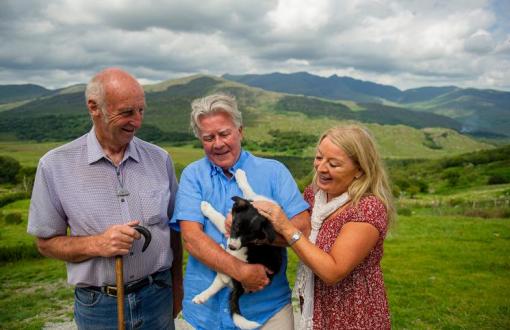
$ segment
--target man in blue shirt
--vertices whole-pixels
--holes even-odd
[[[174,215],[171,222],[179,222],[185,247],[190,255],[188,260],[184,282],[183,316],[196,329],[235,329],[230,313],[228,300],[231,288],[224,288],[202,305],[195,304],[190,300],[209,286],[218,272],[224,273],[241,282],[247,292],[240,299],[241,314],[247,319],[263,324],[262,329],[293,329],[293,314],[291,304],[291,295],[286,275],[287,256],[285,254],[282,268],[269,283],[265,267],[259,264],[248,264],[237,259],[226,252],[220,245],[226,246],[226,239],[210,221],[201,214],[200,203],[205,200],[221,213],[225,215],[230,211],[233,204],[231,196],[243,196],[232,173],[240,168],[245,171],[249,182],[255,193],[269,197],[281,205],[287,215],[299,229],[307,234],[310,228],[308,205],[303,199],[291,175],[284,165],[274,160],[256,157],[241,148],[242,135],[242,118],[234,98],[223,94],[215,94],[196,100],[192,103],[191,124],[195,134],[202,143],[206,156],[185,168],[181,176]],[[276,244],[284,246],[288,243],[280,236]]]

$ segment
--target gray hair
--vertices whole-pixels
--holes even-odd
[[[234,124],[239,129],[242,125],[242,114],[238,109],[236,100],[234,96],[221,93],[218,93],[194,100],[191,105],[192,109],[191,116],[191,127],[196,137],[200,138],[199,134],[200,128],[198,124],[200,117],[219,112],[225,113],[231,117]]]
[[[105,98],[106,98],[104,86],[104,79],[98,74],[92,78],[89,82],[86,87],[85,94],[85,100],[87,104],[90,99],[92,99],[95,101],[100,110],[105,114],[106,112],[106,102]]]

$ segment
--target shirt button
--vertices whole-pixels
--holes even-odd
[[[121,202],[125,202],[125,199],[123,198],[122,197]]]
[[[228,309],[226,308],[225,307],[224,312],[228,312]]]
[[[134,252],[130,252],[130,256],[133,256],[134,254]]]

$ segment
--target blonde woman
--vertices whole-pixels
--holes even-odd
[[[386,329],[391,327],[387,300],[380,263],[383,253],[383,243],[390,220],[394,217],[394,209],[386,173],[372,137],[364,128],[352,125],[329,129],[320,137],[314,162],[315,175],[312,185],[305,189],[304,195],[312,210],[312,231],[309,237],[304,237],[298,229],[289,221],[279,206],[269,202],[253,202],[259,211],[269,219],[302,261],[299,269],[295,287],[301,299],[302,309],[300,329]]]

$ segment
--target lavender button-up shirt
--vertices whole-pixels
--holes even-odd
[[[121,164],[117,167],[107,158],[98,141],[93,128],[89,133],[69,143],[50,151],[41,158],[38,167],[29,212],[28,233],[41,238],[67,235],[74,236],[86,236],[100,234],[113,224],[123,224],[133,220],[139,220],[140,224],[148,228],[152,235],[152,240],[146,251],[142,254],[143,238],[134,242],[131,252],[124,257],[124,281],[129,282],[170,267],[173,259],[172,251],[170,247],[170,230],[167,224],[173,213],[177,184],[173,163],[167,152],[160,148],[135,137],[128,145]],[[78,286],[101,286],[115,283],[114,257],[96,257],[79,263],[67,262],[68,283]],[[126,196],[119,196],[122,189],[130,193]]]

